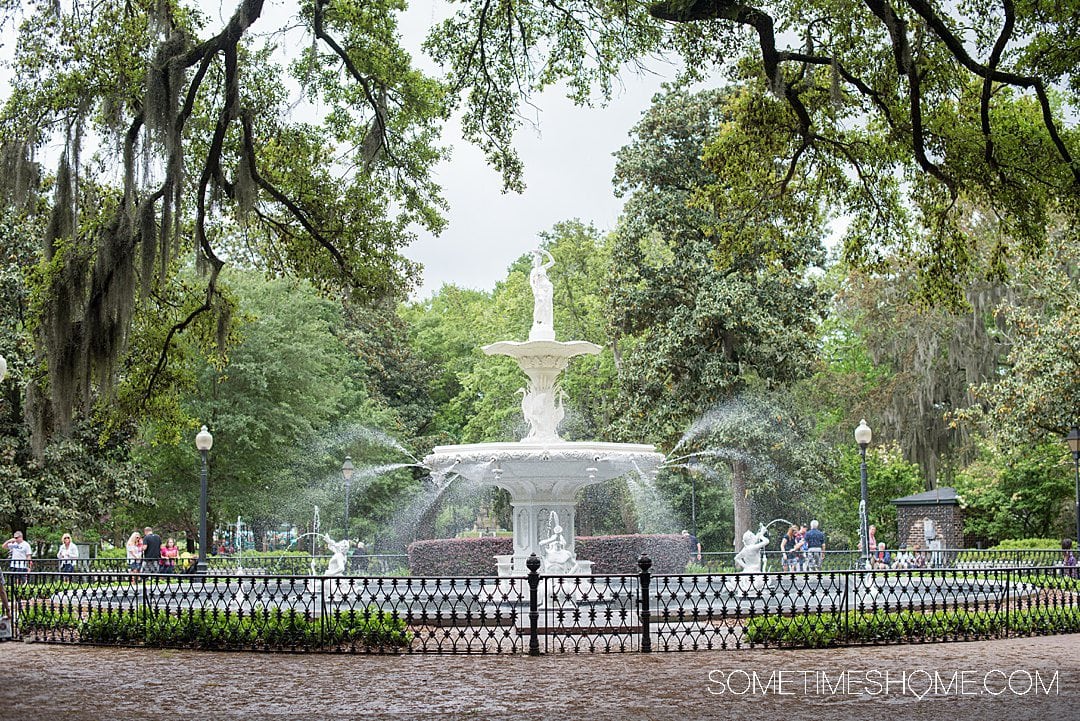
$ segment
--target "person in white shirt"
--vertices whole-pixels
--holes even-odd
[[[76,562],[79,557],[79,551],[77,546],[72,541],[71,534],[65,533],[62,537],[62,541],[57,554],[60,572],[64,575],[62,580],[70,581],[70,574],[74,572]]]
[[[21,531],[16,531],[13,536],[2,544],[10,553],[10,563],[9,568],[15,585],[26,585],[31,563],[32,549],[29,543],[25,541]]]

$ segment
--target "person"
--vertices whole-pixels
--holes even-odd
[[[892,568],[898,570],[904,570],[914,568],[914,556],[912,546],[908,546],[898,553],[892,563]]]
[[[1061,543],[1061,547],[1063,552],[1063,563],[1065,575],[1075,578],[1078,578],[1078,566],[1077,559],[1072,549],[1072,538],[1064,538]]]
[[[186,550],[181,553],[180,557],[182,573],[187,574],[195,573],[197,568],[198,556],[194,553]]]
[[[162,548],[159,569],[161,573],[171,574],[174,573],[177,560],[179,556],[179,551],[174,538],[170,537]]]
[[[143,552],[144,570],[151,573],[155,573],[159,571],[161,556],[161,546],[162,540],[160,536],[153,532],[152,528],[148,526],[144,528],[144,532],[142,540]]]
[[[892,561],[891,555],[886,549],[886,544],[880,541],[877,545],[877,550],[873,558],[873,565],[874,569],[889,569]]]
[[[11,611],[5,586],[3,579],[4,572],[0,571],[0,641],[12,639]]]
[[[812,520],[810,524],[810,528],[807,532],[804,539],[804,543],[806,551],[808,570],[820,570],[822,566],[826,542],[825,534],[819,528],[819,520]]]
[[[135,583],[135,575],[141,571],[143,559],[143,553],[142,538],[138,531],[134,531],[125,544],[127,564],[131,582]]]
[[[355,546],[351,552],[350,557],[350,572],[354,574],[360,574],[368,569],[368,558],[366,552],[366,546],[362,540],[357,539]]]
[[[72,541],[70,533],[64,533],[57,554],[59,569],[65,582],[71,581],[71,575],[75,570],[75,565],[78,559],[79,555],[78,547]]]
[[[794,570],[799,571],[803,570],[805,565],[805,556],[806,544],[805,540],[807,531],[806,525],[800,525],[796,533],[796,541],[794,551]]]
[[[782,539],[780,545],[782,570],[787,571],[793,571],[797,570],[795,560],[796,537],[798,529],[796,525],[790,525],[785,535]]]
[[[925,552],[921,547],[917,547],[913,556],[912,564],[912,568],[917,569],[924,569],[927,565],[927,560]]]
[[[3,547],[8,549],[10,554],[10,563],[9,568],[13,585],[25,585],[28,580],[28,575],[32,565],[32,549],[29,543],[24,540],[22,531],[15,531],[13,537],[4,542]]]
[[[700,563],[702,558],[701,551],[702,553],[701,545],[697,536],[684,529],[681,533],[687,543],[687,550],[689,554],[689,562],[695,562]]]

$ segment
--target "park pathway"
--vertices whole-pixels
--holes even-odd
[[[803,651],[763,650],[638,654],[569,654],[532,658],[517,656],[355,656],[203,652],[0,643],[0,719],[34,721],[220,719],[334,721],[338,719],[449,719],[559,721],[678,719],[726,719],[812,721],[881,719],[927,721],[1077,721],[1080,717],[1080,635],[996,641]],[[891,686],[881,688],[887,671]]]

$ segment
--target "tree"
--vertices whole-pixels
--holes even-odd
[[[231,310],[217,283],[226,259],[245,255],[270,271],[301,276],[325,289],[348,286],[361,298],[379,297],[406,288],[417,269],[397,252],[410,238],[410,224],[439,229],[437,188],[428,173],[441,154],[434,144],[437,125],[448,112],[442,85],[414,70],[397,41],[395,18],[400,4],[318,0],[301,5],[299,19],[313,43],[289,68],[306,97],[327,109],[316,123],[292,121],[281,69],[271,61],[274,39],[256,40],[251,29],[261,18],[264,0],[241,0],[223,27],[205,34],[207,19],[192,5],[176,0],[76,2],[64,5],[45,2],[3,7],[4,22],[21,19],[11,91],[0,114],[3,131],[4,195],[24,213],[49,219],[41,235],[41,268],[31,292],[38,309],[33,326],[37,358],[48,365],[48,384],[32,379],[26,407],[38,451],[48,436],[69,431],[73,418],[109,395],[128,350],[128,337],[142,315],[156,316],[166,331],[155,335],[156,359],[143,374],[121,375],[121,382],[137,380],[142,408],[169,389],[168,356],[179,336],[209,314],[225,329]],[[34,202],[38,152],[58,141],[64,147],[44,188],[53,187],[52,201]],[[176,282],[180,258],[193,256],[207,272],[203,286]]]
[[[1043,245],[1048,214],[1062,201],[1073,209],[1080,194],[1080,171],[1075,133],[1061,119],[1073,114],[1080,99],[1073,6],[978,2],[941,8],[923,0],[845,4],[822,0],[799,4],[767,3],[749,4],[726,0],[660,0],[649,7],[653,16],[684,25],[689,47],[706,59],[718,52],[721,67],[763,83],[784,106],[767,120],[772,132],[788,137],[780,159],[788,170],[758,190],[768,196],[790,192],[792,179],[808,172],[828,178],[829,199],[852,217],[845,242],[848,259],[873,260],[880,248],[892,245],[919,261],[922,297],[958,304],[965,279],[975,264],[971,241],[965,230],[964,199],[984,207],[1005,228],[985,270],[1002,276],[1008,256],[1019,250],[1029,256]]]
[[[310,516],[312,505],[321,504],[327,517],[326,528],[339,524],[344,495],[340,467],[345,455],[352,455],[360,471],[354,483],[353,510],[358,519],[369,510],[365,506],[369,487],[373,506],[387,512],[387,498],[405,482],[402,478],[380,479],[363,476],[363,466],[391,455],[366,428],[394,427],[393,413],[370,398],[365,382],[366,369],[343,341],[342,307],[318,295],[310,285],[294,281],[264,280],[256,273],[227,272],[222,278],[222,288],[231,294],[238,308],[231,351],[222,366],[200,365],[197,384],[185,401],[185,413],[190,420],[187,432],[177,435],[173,428],[147,423],[143,429],[145,444],[138,457],[152,471],[155,506],[143,509],[165,527],[192,532],[197,528],[198,460],[192,441],[198,422],[208,425],[216,438],[211,455],[210,502],[212,521],[241,517],[258,527],[287,520],[301,522]]]
[[[906,543],[906,538],[893,538],[897,528],[897,509],[890,501],[924,490],[925,480],[918,466],[906,460],[899,445],[894,442],[881,443],[876,439],[866,452],[868,490],[867,507],[868,523],[878,528],[877,539],[892,547],[899,547]],[[861,497],[859,452],[854,443],[849,442],[834,453],[831,481],[814,490],[814,506],[822,527],[828,533],[831,548],[857,548],[859,541],[859,508]]]
[[[973,279],[963,289],[965,308],[931,307],[914,300],[918,280],[903,258],[889,256],[877,272],[868,272],[841,262],[830,268],[825,284],[832,292],[830,311],[821,331],[823,365],[801,386],[807,403],[819,409],[824,434],[830,442],[850,444],[853,429],[863,417],[873,426],[875,439],[896,441],[907,459],[919,465],[930,487],[950,482],[952,472],[973,458],[974,439],[970,428],[949,422],[951,410],[972,404],[971,387],[997,376],[1008,347],[1003,320],[994,313],[995,306],[1015,294],[1007,284]],[[992,237],[992,226],[971,232]],[[992,242],[984,238],[979,250],[988,250]]]
[[[1007,539],[1060,537],[1073,535],[1075,521],[1072,511],[1073,478],[1068,465],[1062,462],[1063,444],[1054,438],[1038,444],[1007,448],[996,448],[990,443],[982,444],[980,456],[956,475],[955,486],[964,510],[964,532],[969,539],[990,546]]]
[[[957,414],[960,420],[977,422],[979,428],[1003,445],[1024,446],[1041,443],[1049,437],[1060,439],[1080,416],[1080,308],[1080,254],[1076,227],[1057,227],[1052,235],[1046,252],[1025,266],[1018,274],[1016,299],[1012,302],[1000,304],[996,312],[1003,321],[1010,348],[1001,378],[986,382],[973,389],[977,404]]]
[[[808,271],[823,262],[821,212],[814,199],[812,179],[805,179],[800,190],[774,202],[745,203],[749,185],[728,182],[729,175],[774,174],[778,168],[764,160],[775,157],[768,131],[744,132],[763,98],[750,88],[692,94],[675,90],[659,95],[634,131],[635,140],[617,153],[616,183],[628,197],[614,243],[609,290],[613,333],[619,345],[622,412],[619,423],[624,438],[630,428],[639,438],[643,429],[670,448],[685,428],[704,409],[738,394],[752,375],[767,385],[783,386],[810,372],[815,355],[815,330],[825,303]],[[749,526],[749,468],[737,457],[731,461],[737,540]]]

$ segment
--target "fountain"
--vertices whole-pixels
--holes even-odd
[[[587,341],[556,341],[553,324],[552,287],[546,271],[555,262],[546,251],[536,250],[529,282],[534,296],[533,323],[527,342],[501,341],[482,347],[485,354],[512,356],[528,378],[528,385],[520,390],[522,412],[529,430],[520,442],[436,446],[423,463],[437,474],[453,473],[479,485],[494,485],[509,492],[512,509],[513,555],[496,560],[500,576],[525,574],[525,562],[533,553],[542,558],[551,553],[546,545],[562,538],[559,556],[564,558],[559,567],[572,569],[575,574],[589,575],[589,563],[575,559],[575,511],[579,489],[635,472],[645,475],[658,467],[663,458],[652,445],[596,442],[570,442],[559,437],[558,426],[564,416],[563,395],[557,379],[573,357],[600,353],[601,347]]]

